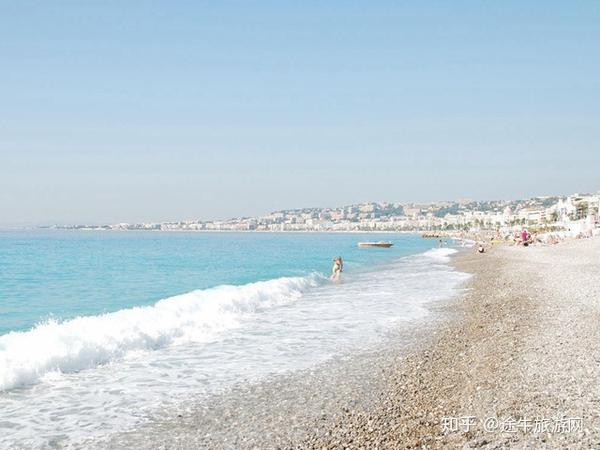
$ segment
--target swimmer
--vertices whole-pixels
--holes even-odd
[[[341,273],[343,269],[343,263],[342,258],[339,256],[335,258],[334,257],[333,262],[331,280],[336,281],[340,280],[341,277]]]

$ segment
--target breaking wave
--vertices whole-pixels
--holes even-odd
[[[161,300],[151,306],[130,308],[95,316],[79,317],[65,321],[49,320],[26,332],[13,332],[0,336],[0,391],[34,383],[54,372],[74,372],[95,367],[126,356],[130,352],[152,350],[172,345],[193,342],[207,342],[213,340],[222,332],[237,327],[245,316],[276,305],[292,302],[300,298],[307,289],[324,283],[324,278],[316,273],[306,277],[286,277],[238,286],[224,285],[204,290],[198,290]]]

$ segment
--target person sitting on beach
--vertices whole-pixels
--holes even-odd
[[[333,259],[334,263],[332,268],[332,272],[331,279],[335,281],[339,280],[341,277],[341,273],[343,269],[343,263],[342,258],[339,256]]]
[[[523,228],[521,234],[521,241],[524,246],[530,245],[529,244],[529,240],[531,236],[526,228]]]
[[[483,244],[479,244],[478,249],[477,248],[478,253],[483,253],[485,252],[485,248],[484,248]]]

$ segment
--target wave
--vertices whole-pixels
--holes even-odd
[[[96,316],[80,317],[65,321],[49,320],[25,332],[13,332],[0,336],[0,391],[34,383],[54,372],[74,372],[95,367],[123,357],[131,352],[156,349],[177,344],[195,342],[208,342],[215,339],[219,333],[237,327],[245,316],[269,307],[294,301],[301,297],[306,290],[322,283],[324,278],[316,273],[306,277],[286,277],[238,286],[224,285],[209,289],[195,291],[161,300],[152,306],[136,307]]]
[[[424,256],[431,258],[438,261],[446,263],[450,260],[450,256],[457,253],[458,250],[451,248],[434,248],[423,253]]]

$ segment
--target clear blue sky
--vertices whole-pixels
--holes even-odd
[[[426,201],[467,197],[481,200],[600,190],[600,2],[482,2],[321,1],[281,2],[7,1],[0,4],[0,224],[22,224],[138,221],[255,215],[282,208],[341,205],[363,201]]]

